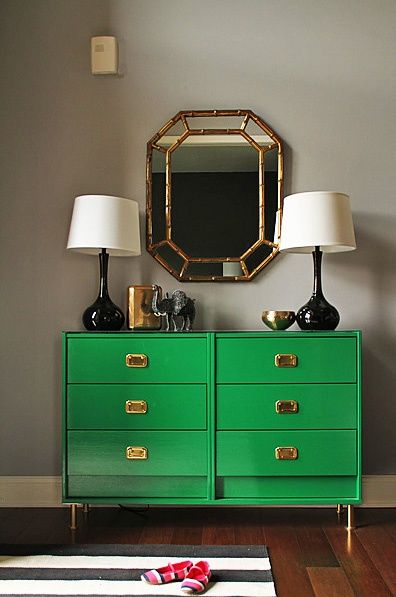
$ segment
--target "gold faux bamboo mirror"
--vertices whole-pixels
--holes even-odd
[[[160,129],[147,144],[147,249],[178,281],[249,281],[278,254],[278,231],[282,212],[283,158],[280,140],[267,124],[249,110],[181,111]]]

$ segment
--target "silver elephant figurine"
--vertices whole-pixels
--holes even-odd
[[[153,313],[157,316],[161,316],[166,318],[166,331],[191,331],[195,316],[195,301],[187,296],[185,292],[181,290],[175,290],[172,294],[170,298],[167,292],[164,298],[158,301],[159,295],[159,286],[153,285],[154,295],[153,293],[152,307]],[[182,321],[181,327],[178,329],[176,321],[176,317],[180,317]]]

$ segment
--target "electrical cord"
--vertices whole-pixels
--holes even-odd
[[[123,505],[124,504],[118,504],[119,508],[122,510],[124,510],[145,518],[145,514],[150,508],[149,504],[144,508],[139,509]]]

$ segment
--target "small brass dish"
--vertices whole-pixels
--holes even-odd
[[[270,329],[278,331],[285,330],[291,326],[295,322],[296,316],[295,312],[291,311],[265,310],[262,314],[262,320]]]

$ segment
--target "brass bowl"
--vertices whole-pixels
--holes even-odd
[[[265,310],[262,314],[262,320],[270,329],[278,331],[285,330],[291,326],[294,322],[296,318],[295,312],[287,310],[286,311],[270,310]]]

